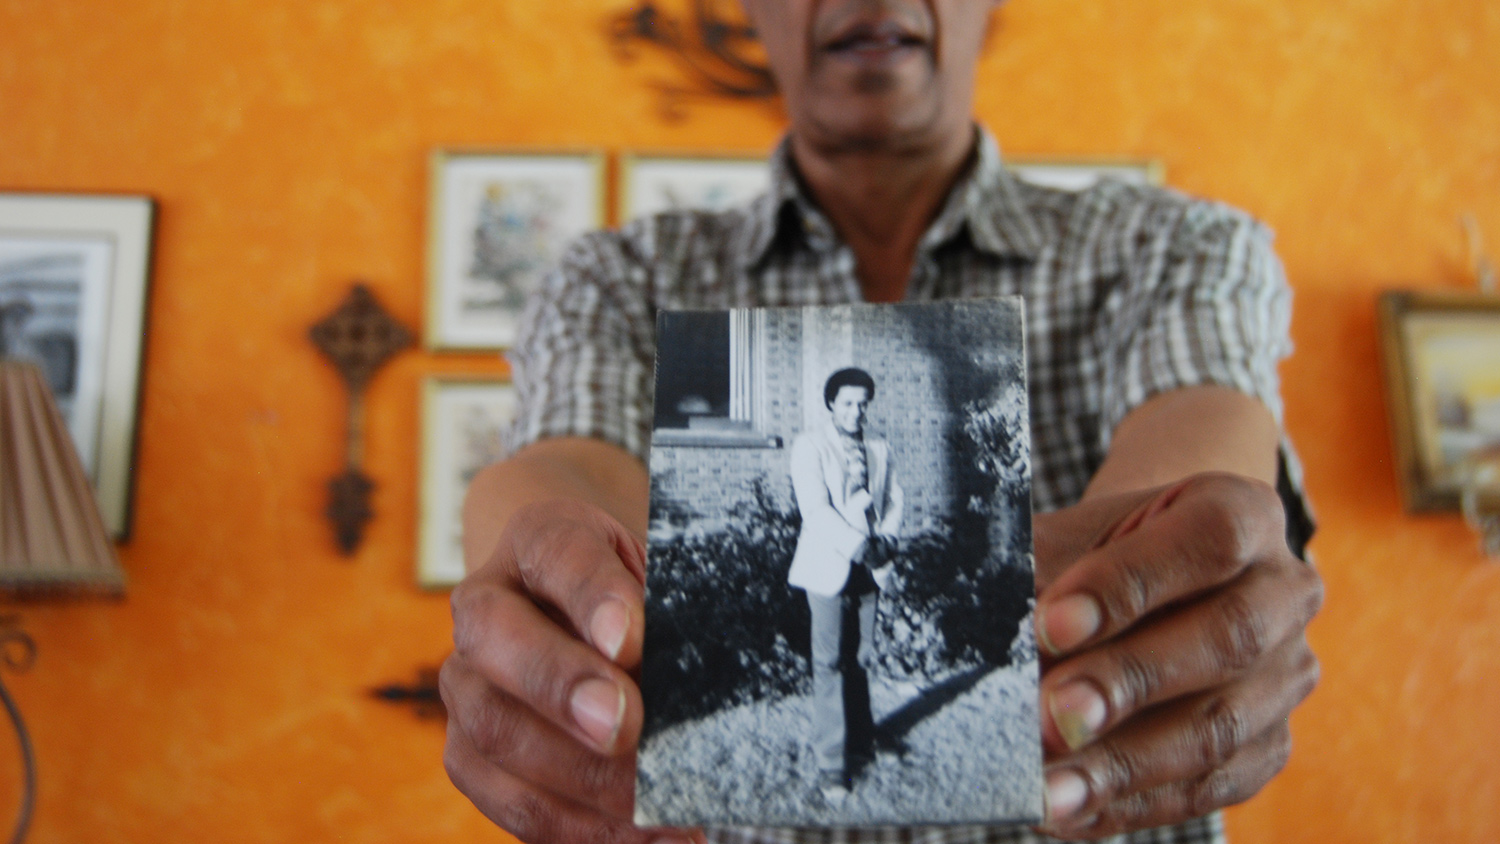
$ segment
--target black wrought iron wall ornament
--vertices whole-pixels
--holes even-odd
[[[627,60],[634,57],[633,48],[642,44],[669,52],[690,76],[696,88],[668,82],[655,83],[663,95],[663,109],[670,117],[681,117],[683,99],[697,94],[743,100],[769,100],[775,96],[776,90],[769,70],[759,56],[758,42],[753,28],[735,17],[733,0],[693,0],[690,12],[681,17],[662,10],[651,0],[643,0],[633,9],[615,14],[610,21],[609,33],[617,52]]]
[[[370,695],[377,700],[396,705],[410,706],[419,719],[446,719],[447,711],[439,693],[439,668],[429,667],[418,667],[414,684],[391,683],[374,688],[369,691]]]
[[[390,315],[375,299],[366,285],[357,281],[337,309],[311,327],[309,336],[338,371],[347,388],[349,399],[345,436],[346,464],[344,471],[328,482],[329,502],[325,513],[334,527],[339,548],[345,556],[352,556],[360,543],[365,525],[374,516],[368,500],[375,483],[362,471],[363,449],[364,391],[375,371],[401,350],[412,344],[413,335]]]
[[[0,682],[0,698],[12,724],[20,751],[23,779],[19,809],[10,844],[20,844],[25,838],[33,815],[36,793],[36,769],[34,752],[30,737],[18,706],[2,682]],[[37,651],[35,643],[28,634],[19,628],[19,619],[15,616],[2,616],[0,620],[0,670],[25,671],[34,663]]]

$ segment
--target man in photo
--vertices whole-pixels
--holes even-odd
[[[791,450],[791,476],[802,523],[787,583],[805,592],[810,612],[810,650],[813,678],[811,721],[813,747],[818,769],[818,786],[825,800],[838,804],[847,795],[852,775],[862,758],[873,754],[874,732],[866,673],[873,649],[874,620],[879,592],[890,576],[890,555],[902,518],[904,494],[893,475],[889,444],[866,431],[866,411],[876,392],[874,379],[863,369],[845,367],[826,380],[823,399],[830,414],[828,421],[798,435]]]

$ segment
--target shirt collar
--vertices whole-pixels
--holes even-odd
[[[1019,182],[1003,164],[998,144],[985,128],[976,127],[977,137],[975,160],[970,171],[955,187],[921,241],[921,249],[928,251],[941,247],[966,228],[976,248],[1000,257],[1013,256],[1035,259],[1044,245],[1044,235],[1026,202]]]
[[[749,230],[749,241],[742,253],[745,265],[752,266],[764,260],[772,246],[779,238],[796,236],[804,238],[816,249],[831,248],[839,242],[831,224],[803,189],[791,158],[790,135],[786,135],[769,158],[769,188],[751,206],[752,224]]]
[[[1044,233],[1028,208],[1018,180],[1003,165],[998,144],[984,127],[976,127],[977,139],[975,160],[970,170],[953,189],[920,242],[920,249],[927,253],[947,243],[966,230],[976,248],[1000,257],[1013,256],[1034,260],[1044,245]],[[761,262],[779,237],[800,236],[816,249],[832,248],[840,242],[830,222],[803,189],[792,162],[789,136],[783,138],[769,159],[770,187],[752,206],[750,236],[743,254],[747,267]]]
[[[863,432],[857,437],[842,430],[831,417],[826,420],[825,437],[830,444],[846,447],[852,443],[864,444],[865,436]]]

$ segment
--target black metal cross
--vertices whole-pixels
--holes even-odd
[[[329,501],[326,514],[334,526],[339,547],[345,556],[352,556],[361,541],[364,527],[373,516],[368,500],[375,483],[362,472],[362,437],[364,417],[364,391],[375,371],[397,353],[412,343],[412,334],[385,311],[363,283],[356,282],[345,300],[329,315],[311,327],[309,336],[335,367],[345,382],[350,396],[346,434],[346,466],[343,472],[329,481]]]

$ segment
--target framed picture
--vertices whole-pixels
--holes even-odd
[[[507,349],[514,341],[523,304],[572,239],[604,225],[604,168],[602,155],[438,150],[431,159],[427,347],[437,350]]]
[[[1409,511],[1458,510],[1462,472],[1488,464],[1500,464],[1500,298],[1474,294],[1387,292],[1380,299],[1379,308],[1388,402],[1403,499]]]
[[[1132,184],[1158,186],[1164,183],[1164,166],[1160,161],[1148,159],[1075,159],[1020,158],[1006,160],[1006,166],[1022,180],[1035,184],[1067,190],[1083,190],[1102,178],[1112,178]]]
[[[418,557],[418,584],[424,588],[439,589],[455,586],[464,576],[461,515],[463,500],[469,483],[481,468],[506,456],[507,433],[515,412],[515,394],[511,382],[497,378],[481,379],[434,376],[424,382],[420,521]]]
[[[41,367],[56,398],[96,492],[105,525],[118,540],[128,537],[147,293],[155,205],[149,197],[0,193],[0,350],[6,356],[33,360]]]
[[[769,168],[766,156],[704,156],[681,157],[645,154],[625,154],[621,160],[622,185],[619,194],[618,218],[621,222],[666,211],[688,209],[721,210],[746,203],[767,189],[769,182]]]
[[[700,155],[687,157],[649,154],[625,154],[621,162],[622,184],[618,196],[618,218],[621,222],[666,211],[693,208],[715,211],[746,203],[769,187],[769,169],[766,157]],[[1161,161],[1146,159],[1038,159],[1007,160],[1007,165],[1018,177],[1035,184],[1078,191],[1107,176],[1132,184],[1162,185],[1165,171]]]

